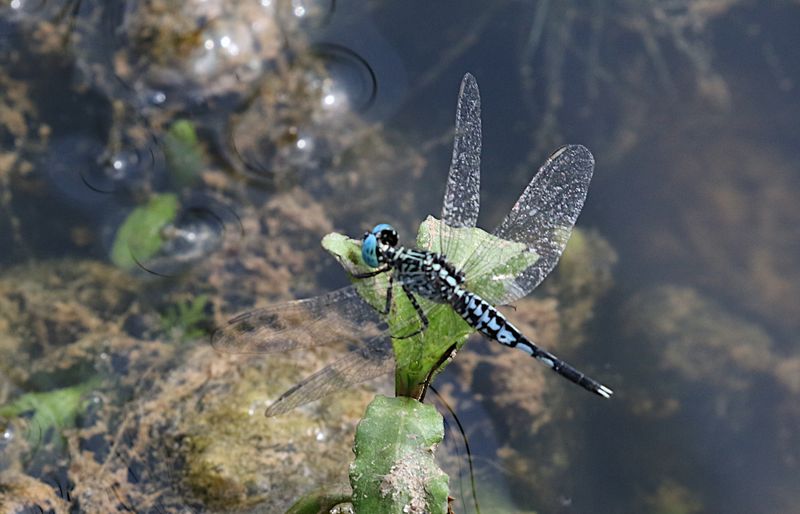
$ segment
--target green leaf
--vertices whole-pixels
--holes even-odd
[[[186,187],[195,182],[204,166],[204,153],[197,136],[194,125],[189,120],[179,119],[171,125],[164,138],[164,150],[170,173],[174,183],[179,187]]]
[[[429,377],[443,369],[442,359],[452,346],[459,350],[474,329],[446,304],[429,314],[429,328],[421,333],[409,338],[401,337],[420,329],[419,318],[413,306],[400,289],[396,288],[393,294],[393,304],[387,322],[394,337],[392,341],[396,364],[395,386],[397,395],[419,398],[422,386]],[[441,253],[439,241],[453,241],[457,244],[449,244],[452,255],[446,256],[449,262],[457,264],[467,262],[470,256],[479,254],[481,270],[487,270],[478,277],[471,277],[467,268],[467,289],[483,296],[501,297],[503,282],[492,282],[487,278],[494,276],[515,276],[536,262],[538,255],[528,251],[524,244],[500,239],[478,228],[453,228],[430,216],[420,226],[417,241],[418,248]],[[339,234],[329,234],[323,239],[322,246],[336,257],[349,274],[370,272],[372,270],[362,262],[360,242]],[[379,312],[384,310],[389,277],[388,273],[377,276],[373,281],[355,280],[356,287],[363,299]],[[430,302],[418,298],[423,309],[430,308]]]
[[[433,406],[423,404],[410,398],[391,398],[377,396],[368,407],[364,417],[359,423],[356,433],[354,449],[356,456],[350,470],[350,478],[353,489],[352,502],[357,514],[395,514],[401,512],[423,512],[433,514],[443,514],[447,512],[448,476],[435,464],[434,453],[444,434],[443,419]]]
[[[178,210],[178,197],[173,194],[159,194],[150,199],[147,204],[135,208],[128,216],[117,231],[111,251],[111,261],[122,269],[132,269],[136,264],[135,260],[144,261],[156,254],[164,242],[161,231],[164,226],[174,221]]]

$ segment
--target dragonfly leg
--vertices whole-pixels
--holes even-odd
[[[391,269],[388,265],[370,272],[353,274],[351,275],[353,278],[360,279],[370,278],[386,272]]]
[[[394,276],[389,276],[389,282],[387,290],[386,298],[384,312],[383,310],[382,314],[387,316],[390,312],[393,292],[393,286]]]
[[[406,296],[409,300],[414,308],[422,324],[422,326],[417,330],[409,334],[402,336],[394,337],[394,339],[404,339],[412,337],[421,333],[428,328],[429,321],[419,305],[415,297],[411,291],[404,285],[402,287],[404,292]]]
[[[354,278],[359,279],[364,279],[373,277],[386,272],[392,269],[388,266],[384,266],[383,268],[380,268],[371,272],[354,274],[350,275]],[[381,314],[388,315],[390,311],[392,298],[392,293],[394,277],[393,275],[390,275],[389,280],[389,284],[386,297],[385,307]]]

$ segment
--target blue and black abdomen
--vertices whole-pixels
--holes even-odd
[[[456,299],[453,305],[454,310],[474,328],[488,337],[508,346],[514,347],[524,338],[516,327],[507,320],[505,316],[478,295],[460,288],[456,295]]]
[[[456,299],[453,305],[454,310],[474,328],[483,334],[507,346],[518,348],[547,366],[560,375],[594,393],[607,398],[611,396],[612,391],[549,352],[540,348],[528,339],[495,308],[477,295],[459,288],[455,295]]]
[[[441,255],[431,252],[401,248],[384,250],[384,260],[394,269],[395,275],[417,310],[423,325],[422,331],[428,325],[428,321],[411,295],[412,292],[436,303],[449,303],[456,312],[472,327],[486,336],[506,346],[518,348],[547,366],[560,375],[594,393],[607,398],[611,396],[612,391],[547,351],[540,348],[526,337],[494,307],[476,294],[463,289],[464,275],[458,271]]]

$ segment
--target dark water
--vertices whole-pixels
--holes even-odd
[[[346,283],[337,265],[318,246],[319,239],[332,229],[355,235],[379,221],[390,221],[408,235],[428,213],[438,214],[449,161],[457,85],[467,70],[479,80],[483,108],[482,213],[478,224],[492,228],[508,210],[546,155],[565,143],[580,143],[593,150],[596,172],[579,222],[589,253],[579,251],[512,315],[544,345],[608,384],[616,393],[610,402],[588,396],[535,367],[474,341],[436,383],[467,433],[478,485],[471,493],[464,444],[450,415],[444,456],[457,512],[789,513],[798,511],[800,489],[800,6],[791,2],[275,2],[184,8],[165,1],[167,15],[144,2],[0,2],[0,405],[4,405],[5,438],[0,440],[0,502],[8,511],[102,512],[119,505],[136,512],[222,511],[227,506],[271,512],[321,482],[341,481],[345,475],[351,426],[364,406],[334,407],[349,422],[330,429],[330,412],[311,420],[318,440],[339,439],[342,463],[320,461],[310,449],[306,466],[319,472],[309,483],[289,481],[303,474],[303,463],[288,467],[290,452],[262,460],[231,448],[281,447],[281,431],[298,429],[253,416],[253,432],[237,429],[203,438],[227,412],[211,405],[219,393],[258,398],[259,414],[265,393],[234,386],[251,376],[292,381],[278,372],[216,362],[207,335],[229,315],[253,306],[318,293]],[[161,200],[162,212],[128,230],[155,229],[159,251],[149,252],[148,243],[121,230],[135,208]],[[245,479],[212,458],[198,463],[196,451],[223,439]],[[207,480],[202,462],[215,462],[226,471]],[[275,441],[260,441],[260,433],[274,433]]]

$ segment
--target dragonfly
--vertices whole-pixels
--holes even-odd
[[[562,377],[602,397],[611,398],[613,391],[525,337],[495,306],[509,304],[533,291],[556,266],[583,206],[594,168],[592,152],[580,145],[566,145],[555,152],[542,165],[504,220],[490,234],[476,229],[479,207],[481,135],[480,94],[475,77],[466,73],[459,92],[453,153],[440,219],[431,224],[426,248],[400,247],[398,234],[389,224],[379,224],[364,234],[360,243],[361,267],[349,267],[354,284],[316,297],[256,309],[234,317],[211,337],[213,346],[223,353],[262,354],[343,342],[351,347],[343,356],[290,388],[266,409],[266,416],[280,415],[296,407],[391,372],[396,365],[391,340],[411,339],[427,330],[430,322],[448,308],[474,330],[500,343],[523,351]],[[491,256],[503,246],[518,248],[517,267],[497,266]],[[394,319],[400,297],[411,305],[403,319]],[[384,297],[379,303],[374,300],[378,286],[385,287]],[[373,301],[366,301],[364,291],[372,291]],[[469,238],[462,236],[464,230],[472,231]]]

